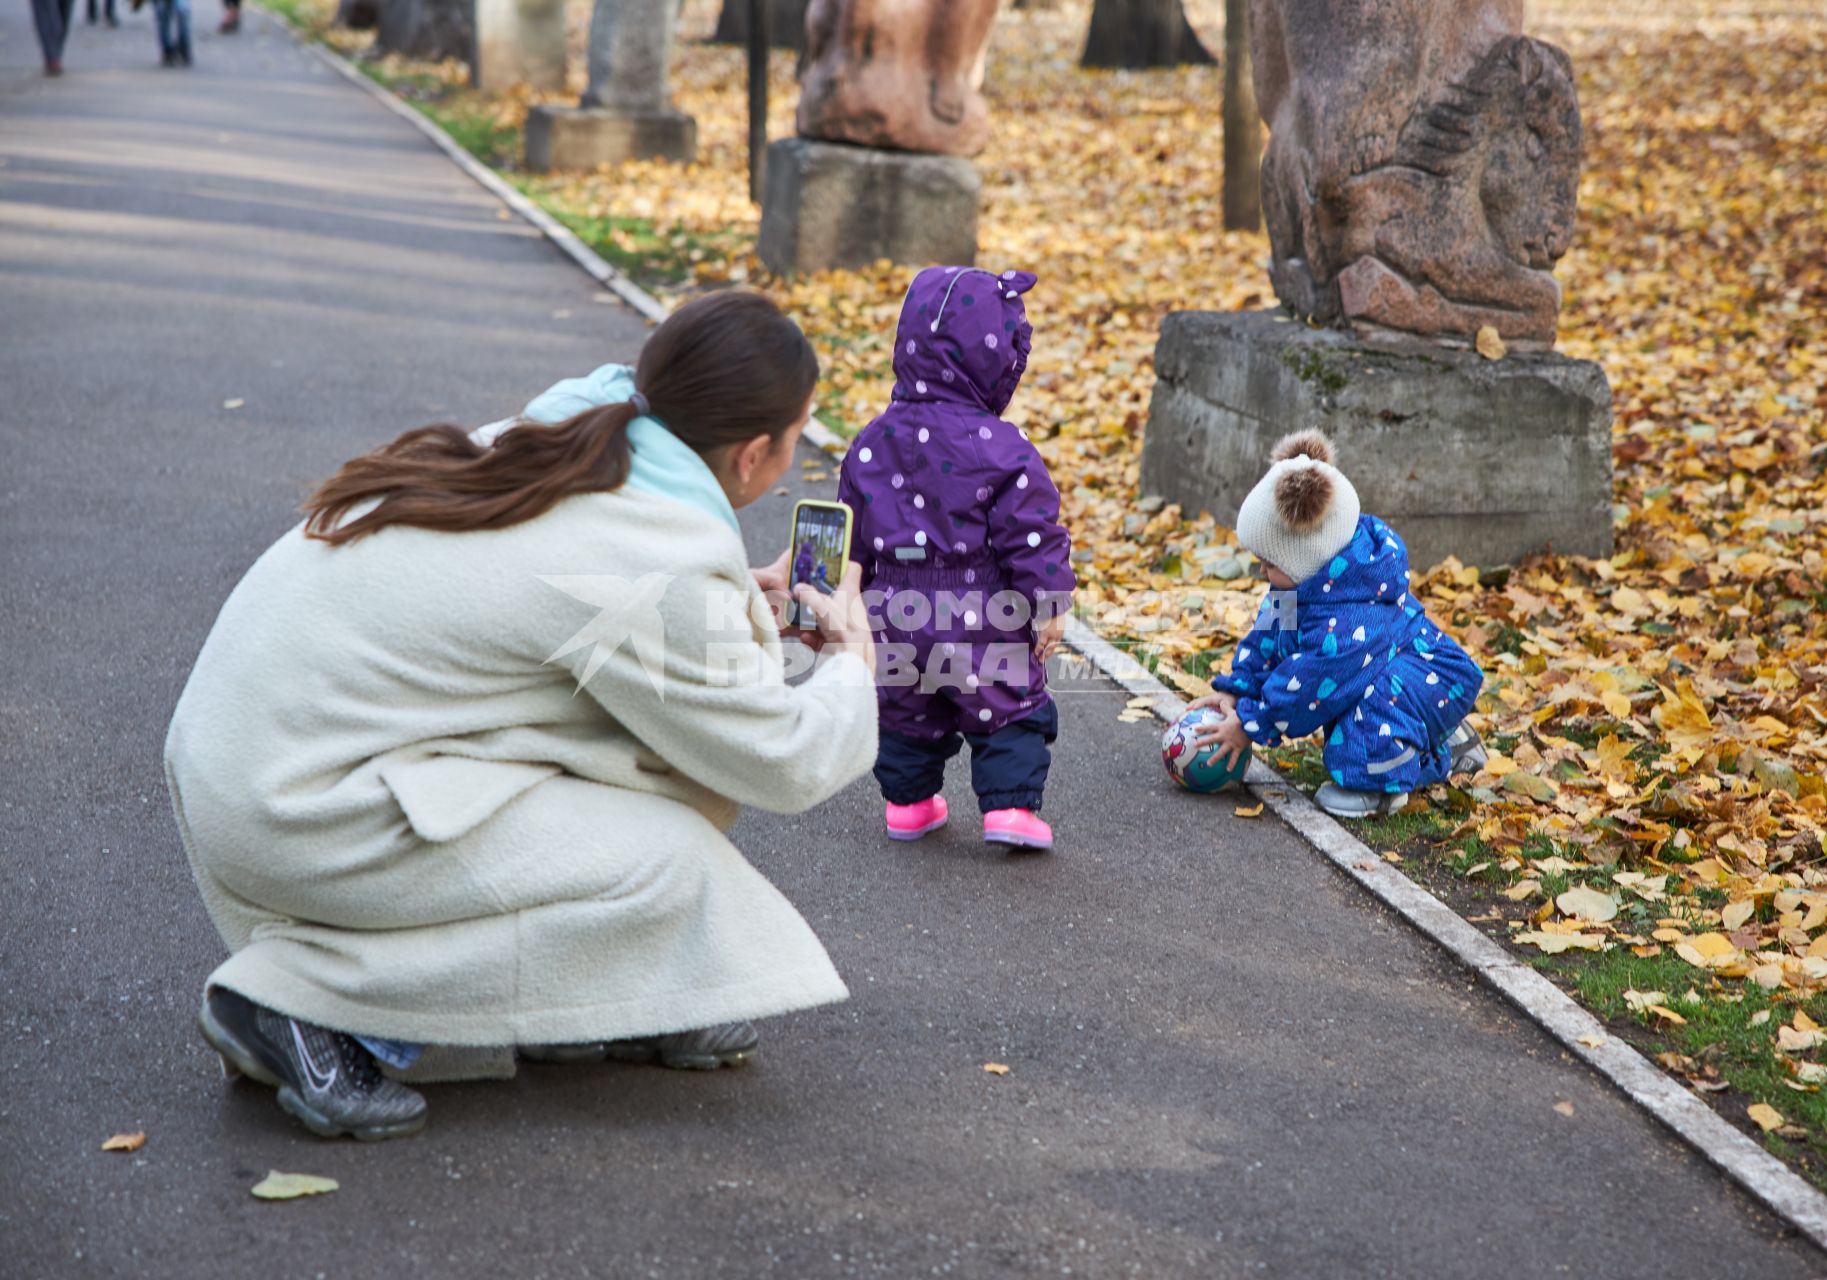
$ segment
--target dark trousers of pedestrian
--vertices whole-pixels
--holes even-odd
[[[190,0],[153,0],[159,41],[164,59],[167,64],[179,61],[185,64],[191,63],[190,20]]]
[[[104,0],[103,10],[107,21],[110,26],[117,25],[116,0]],[[87,22],[92,25],[98,21],[98,0],[87,0]]]
[[[74,6],[74,0],[32,0],[33,16],[46,68],[60,65]]]
[[[949,733],[938,739],[916,738],[892,732],[881,733],[874,773],[885,799],[893,805],[915,804],[937,794],[942,789],[945,765],[967,741],[970,745],[972,785],[983,813],[1012,808],[1040,810],[1051,759],[1050,745],[1058,733],[1058,708],[1050,701],[1024,717],[988,734]]]

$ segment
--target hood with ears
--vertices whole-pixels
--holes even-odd
[[[1013,270],[997,274],[979,268],[935,267],[920,271],[907,292],[897,328],[893,364],[897,379],[893,394],[895,401],[956,403],[1000,416],[1011,400],[1026,367],[1032,332],[1021,297],[1037,283],[1033,273]]]

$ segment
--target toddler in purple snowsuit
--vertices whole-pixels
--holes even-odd
[[[1039,454],[1021,431],[1000,419],[1025,370],[1032,333],[1021,298],[1037,281],[1031,273],[944,267],[920,271],[904,300],[895,340],[893,402],[854,440],[842,465],[839,495],[856,512],[851,557],[859,562],[878,649],[879,753],[875,773],[885,795],[889,836],[913,840],[944,824],[948,812],[940,792],[945,764],[967,739],[972,747],[972,777],[990,842],[1023,847],[1050,848],[1051,830],[1033,813],[1041,804],[1058,717],[1045,683],[1044,657],[1058,636],[1074,590],[1070,540],[1059,520],[1060,497]]]

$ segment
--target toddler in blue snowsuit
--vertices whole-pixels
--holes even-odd
[[[1338,817],[1364,817],[1402,809],[1410,792],[1484,763],[1485,754],[1475,732],[1464,722],[1482,685],[1483,673],[1459,645],[1434,624],[1410,592],[1407,550],[1399,536],[1376,516],[1361,512],[1356,491],[1332,463],[1332,443],[1316,430],[1289,435],[1276,446],[1269,471],[1242,503],[1237,522],[1238,541],[1261,560],[1271,586],[1252,630],[1238,645],[1229,673],[1212,680],[1215,691],[1192,704],[1221,708],[1228,718],[1202,740],[1268,746],[1324,731],[1324,763],[1330,778],[1315,798],[1322,808]]]

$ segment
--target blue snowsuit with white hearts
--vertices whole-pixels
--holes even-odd
[[[1484,675],[1462,648],[1432,622],[1409,592],[1408,556],[1403,541],[1376,516],[1361,515],[1351,543],[1319,573],[1295,586],[1293,617],[1274,591],[1266,597],[1252,632],[1240,642],[1229,674],[1213,679],[1213,688],[1238,696],[1237,712],[1247,736],[1264,747],[1325,731],[1324,763],[1334,783],[1353,791],[1406,792],[1446,779],[1450,767],[1449,735],[1472,708]]]

